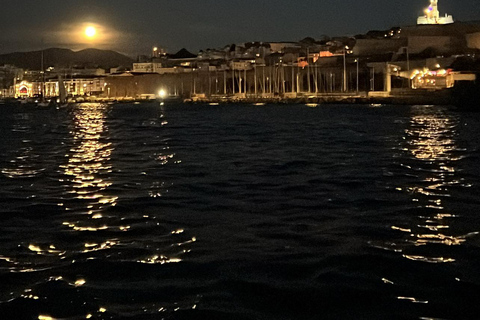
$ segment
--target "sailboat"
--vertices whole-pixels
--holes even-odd
[[[37,107],[39,107],[43,108],[48,107],[50,103],[49,102],[45,100],[45,82],[44,63],[44,49],[42,48],[41,55],[41,70],[42,80],[41,84],[43,85],[41,87],[42,91],[41,98],[38,102],[37,100],[36,103]],[[43,47],[43,39],[42,41],[42,47]]]
[[[60,74],[58,77],[59,95],[58,104],[57,108],[60,107],[65,107],[67,104],[67,97],[65,87],[62,76]]]

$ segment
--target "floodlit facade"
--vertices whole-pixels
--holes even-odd
[[[440,18],[440,14],[438,8],[438,0],[430,0],[430,5],[426,8],[424,12],[425,14],[422,16],[418,17],[417,22],[417,24],[421,25],[430,24],[450,24],[454,22],[453,17],[450,15],[445,14],[445,16]]]
[[[15,84],[15,98],[30,98],[36,96],[38,96],[42,94],[42,83],[40,82],[36,82],[22,81],[19,83]]]
[[[67,96],[88,96],[102,94],[105,90],[105,77],[93,77],[91,78],[79,78],[69,79],[63,80],[64,85]],[[59,96],[59,80],[54,80],[45,82],[45,97],[55,97]]]
[[[455,72],[450,69],[447,70],[443,69],[431,70],[427,68],[413,70],[411,74],[412,88],[415,89],[422,89],[439,90],[454,87],[456,81],[475,81],[477,76],[473,73],[469,73]]]

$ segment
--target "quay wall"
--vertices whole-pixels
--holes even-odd
[[[202,71],[162,74],[152,73],[117,75],[106,77],[106,86],[104,96],[108,98],[121,98],[130,97],[135,98],[146,95],[156,95],[162,90],[167,95],[181,96],[187,98],[199,94],[203,94],[209,97],[213,95],[234,95],[238,94],[251,95],[276,95],[295,94],[305,92],[309,92],[317,94],[328,94],[349,93],[369,90],[372,85],[370,70],[367,66],[363,65],[358,68],[355,63],[348,63],[346,70],[346,85],[344,89],[344,69],[337,67],[314,66],[301,68],[292,65],[259,67],[253,70],[236,70]],[[374,78],[376,90],[383,90],[383,83],[382,74],[376,73]]]

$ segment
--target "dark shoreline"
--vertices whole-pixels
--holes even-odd
[[[180,96],[163,99],[135,99],[130,97],[104,98],[100,97],[96,98],[90,97],[84,100],[68,103],[70,105],[77,103],[99,103],[118,104],[133,103],[137,104],[142,103],[165,103],[208,104],[212,105],[238,104],[255,105],[278,104],[286,105],[291,104],[304,104],[311,107],[319,105],[347,104],[370,105],[374,104],[385,105],[437,105],[448,106],[458,110],[476,111],[480,111],[479,105],[475,98],[471,99],[469,94],[462,91],[460,95],[453,90],[443,90],[439,91],[407,91],[392,93],[388,95],[381,92],[375,92],[369,95],[365,93],[357,94],[341,93],[309,95],[303,95],[295,97],[274,96],[269,97],[221,96],[201,97],[185,98]],[[29,107],[37,107],[30,104],[21,104],[19,100],[12,99],[8,99],[1,105],[15,105]]]
[[[405,94],[393,94],[382,96],[369,96],[365,94],[356,95],[348,94],[327,94],[303,96],[293,98],[276,96],[277,97],[261,98],[228,97],[220,96],[216,97],[192,98],[183,100],[186,103],[209,103],[228,104],[232,103],[249,104],[381,104],[404,105],[452,105],[456,102],[451,91],[445,90],[446,91],[428,92],[417,92],[413,94],[409,93]]]

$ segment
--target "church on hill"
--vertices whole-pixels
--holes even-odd
[[[453,17],[453,16],[445,14],[445,16],[440,17],[440,14],[438,8],[438,0],[430,0],[430,4],[424,11],[424,15],[419,17],[418,16],[417,23],[419,25],[434,24],[450,24],[454,22]]]

